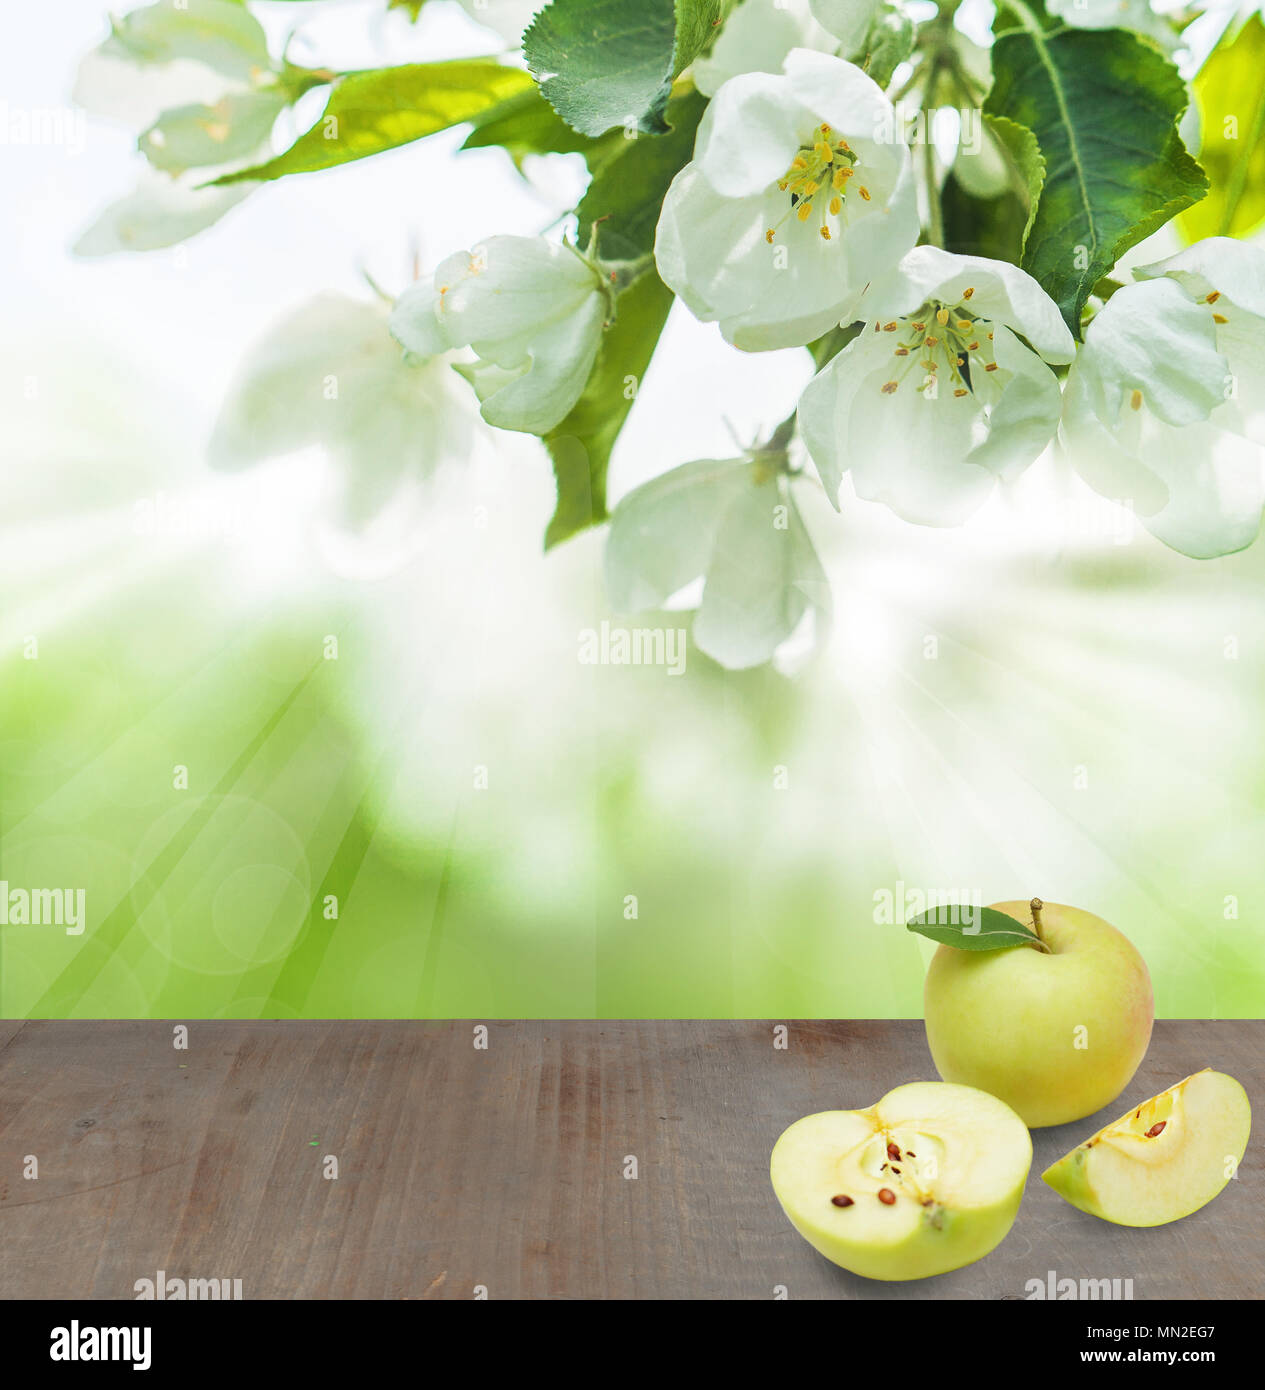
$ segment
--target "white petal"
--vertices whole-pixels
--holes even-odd
[[[184,60],[154,66],[138,64],[116,54],[96,49],[88,53],[80,63],[72,94],[72,101],[94,115],[118,121],[138,132],[150,126],[165,110],[192,103],[211,104],[231,90],[246,90],[242,87],[234,88],[223,74],[200,63]]]
[[[75,255],[93,257],[125,251],[147,251],[175,245],[212,225],[259,186],[255,181],[215,188],[198,188],[152,170],[143,174],[134,191],[106,207],[73,246]]]
[[[1174,279],[1194,298],[1201,299],[1211,292],[1218,292],[1240,309],[1265,320],[1265,247],[1258,242],[1247,242],[1231,237],[1209,237],[1162,261],[1135,268],[1134,275],[1139,280],[1166,277]]]
[[[432,280],[420,280],[404,291],[399,297],[390,315],[389,324],[391,333],[404,348],[418,357],[429,357],[448,351],[452,346],[436,314],[437,294]]]
[[[828,243],[821,238],[815,227],[787,219],[772,246],[766,240],[766,230],[787,211],[785,195],[774,190],[746,200],[723,199],[710,188],[698,166],[687,166],[676,177],[666,196],[656,238],[656,257],[661,277],[702,321],[718,321],[725,339],[749,351],[803,345],[837,324],[859,288],[887,251],[880,226],[863,219]]]
[[[1171,547],[1194,558],[1210,558],[1235,552],[1251,544],[1258,532],[1265,491],[1265,452],[1255,443],[1217,427],[1216,418],[1177,428],[1155,418],[1143,405],[1136,437],[1129,448],[1103,427],[1086,396],[1082,379],[1069,379],[1062,428],[1063,439],[1079,472],[1098,493],[1129,506],[1155,536]]]
[[[915,363],[893,394],[884,394],[882,385],[898,378],[909,359],[894,359],[891,336],[864,331],[811,381],[801,397],[798,412],[802,434],[828,494],[835,505],[843,473],[850,470],[858,497],[882,502],[906,520],[929,525],[958,525],[982,505],[996,483],[992,472],[969,461],[983,413],[974,396],[956,398],[946,386],[935,399],[918,390],[924,375]]]
[[[545,0],[459,0],[462,7],[476,22],[493,30],[515,49],[521,48],[523,34],[538,12],[544,8]]]
[[[784,76],[755,72],[740,75],[723,84],[712,99],[702,117],[695,141],[694,162],[701,168],[712,188],[725,197],[742,198],[757,194],[785,174],[805,134],[806,112],[790,91]]]
[[[1042,360],[1014,337],[1008,329],[999,324],[994,329],[994,352],[1002,385],[1000,398],[988,414],[988,437],[969,454],[968,461],[1009,481],[1036,459],[1053,439],[1059,423],[1062,401],[1058,380]]]
[[[726,21],[710,53],[697,59],[693,65],[694,83],[704,95],[713,96],[722,83],[737,75],[750,72],[779,73],[786,55],[795,47],[807,47],[832,53],[838,50],[838,40],[813,19],[807,0],[742,0]]]
[[[514,370],[523,363],[506,364],[492,357],[470,376],[481,401],[481,414],[488,423],[506,429],[543,435],[561,422],[577,402],[585,387],[599,348],[605,314],[605,302],[593,294],[569,317],[545,323],[530,341],[524,370]],[[488,364],[501,370],[494,372],[487,370]]]
[[[694,621],[693,634],[696,646],[728,669],[743,669],[769,661],[780,644],[790,637],[811,605],[829,606],[829,585],[791,496],[784,496],[775,477],[764,480],[754,468],[744,469],[744,483],[724,513],[708,569],[702,604]]]
[[[1075,353],[1075,342],[1056,305],[1033,277],[1012,264],[983,257],[954,254],[929,245],[916,247],[904,257],[892,278],[872,291],[874,307],[865,311],[876,317],[894,317],[914,310],[930,297],[952,304],[960,302],[966,289],[974,290],[968,306],[974,315],[1007,325],[1024,337],[1050,363],[1070,363]]]
[[[844,53],[849,57],[858,53],[878,7],[878,0],[810,0],[812,11],[818,22],[837,38]]]
[[[435,285],[440,301],[438,312],[450,342],[471,344],[479,354],[510,368],[521,361],[526,345],[543,325],[563,321],[601,300],[595,271],[568,247],[538,237],[494,236],[472,250],[449,258],[436,270]]]
[[[710,563],[716,536],[729,504],[745,484],[749,466],[744,460],[706,460],[687,463],[647,482],[621,499],[612,516],[605,552],[605,569],[611,602],[618,612],[637,612],[659,606],[705,572]]]
[[[1129,421],[1121,415],[1138,391],[1149,410],[1170,425],[1186,425],[1206,418],[1224,399],[1230,372],[1226,360],[1216,349],[1213,319],[1204,307],[1195,304],[1179,286],[1167,278],[1129,284],[1117,291],[1092,320],[1071,372],[1084,375],[1087,395],[1101,421],[1110,429],[1129,428]]]

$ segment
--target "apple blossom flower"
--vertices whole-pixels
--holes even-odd
[[[838,40],[842,55],[850,58],[858,55],[863,41],[879,8],[879,0],[808,0],[810,9],[815,20]]]
[[[867,318],[859,334],[807,385],[797,408],[801,432],[831,501],[835,504],[844,472],[850,470],[858,496],[885,504],[906,520],[931,525],[958,525],[982,505],[999,479],[1010,480],[1030,464],[1054,436],[1060,413],[1059,382],[1046,364],[1068,362],[1075,345],[1057,307],[1030,275],[1008,263],[923,246],[909,252],[895,274],[864,297],[861,307]]]
[[[813,624],[828,625],[831,608],[829,584],[798,509],[790,479],[766,456],[756,454],[737,459],[693,461],[672,469],[628,493],[613,511],[605,556],[607,583],[613,606],[620,612],[635,612],[667,604],[702,577],[702,591],[692,629],[696,646],[727,669],[742,669],[768,661],[812,613]]]
[[[296,94],[282,81],[280,67],[270,57],[265,34],[257,19],[242,5],[228,0],[165,0],[130,12],[113,23],[110,37],[83,58],[73,92],[75,103],[93,113],[137,130],[139,147],[149,162],[133,191],[107,206],[75,244],[75,254],[91,257],[122,251],[143,251],[170,246],[211,225],[258,186],[253,181],[221,187],[203,187],[218,175],[249,166],[270,154],[272,125]]]
[[[406,349],[423,356],[468,345],[479,360],[456,367],[474,385],[485,421],[501,428],[542,435],[562,421],[579,399],[593,366],[612,303],[598,266],[570,246],[535,237],[494,236],[470,252],[457,253],[439,264],[432,281],[415,284],[400,297],[391,318],[391,331]]]
[[[466,409],[444,358],[401,354],[389,331],[387,306],[325,292],[283,317],[248,351],[222,405],[208,449],[208,460],[217,470],[236,471],[313,446],[321,448],[337,468],[333,513],[339,527],[349,534],[365,533],[389,512],[412,516],[424,486],[446,457],[467,458],[473,441],[473,412]]]
[[[782,74],[748,73],[722,84],[700,122],[693,159],[677,174],[665,199],[657,230],[655,253],[661,277],[702,321],[718,321],[723,337],[740,348],[758,350],[804,345],[849,317],[852,304],[868,283],[891,269],[916,240],[919,231],[908,148],[897,136],[894,112],[878,86],[855,65],[828,55],[797,48],[787,57]]]
[[[1145,527],[1169,546],[1195,558],[1208,558],[1245,548],[1258,533],[1265,496],[1265,251],[1232,238],[1208,238],[1167,260],[1134,270],[1138,280],[1117,290],[1091,321],[1066,385],[1061,437],[1072,461],[1089,484],[1104,495],[1128,502]]]
[[[1049,13],[1071,27],[1092,30],[1119,28],[1145,34],[1161,46],[1171,51],[1176,45],[1176,36],[1172,26],[1153,10],[1148,0],[1048,0],[1047,7]]]

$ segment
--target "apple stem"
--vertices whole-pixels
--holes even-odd
[[[1030,901],[1030,906],[1032,917],[1032,926],[1038,938],[1043,941],[1042,931],[1041,912],[1044,905],[1042,899],[1035,897]]]

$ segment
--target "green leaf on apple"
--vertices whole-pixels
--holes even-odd
[[[1028,927],[1009,915],[991,908],[976,907],[970,904],[944,904],[912,917],[906,924],[907,930],[921,934],[937,942],[959,949],[974,951],[988,951],[1024,945],[1046,949],[1040,937]]]

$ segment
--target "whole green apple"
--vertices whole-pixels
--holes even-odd
[[[1127,938],[1101,918],[1077,908],[1034,901],[995,903],[995,909],[1034,927],[1041,943],[973,952],[941,944],[932,960],[925,980],[924,1009],[928,1045],[943,1080],[980,1088],[1002,1099],[1031,1127],[1053,1126],[1083,1118],[1113,1101],[1131,1080],[1148,1047],[1154,1015],[1151,982],[1145,962]]]

